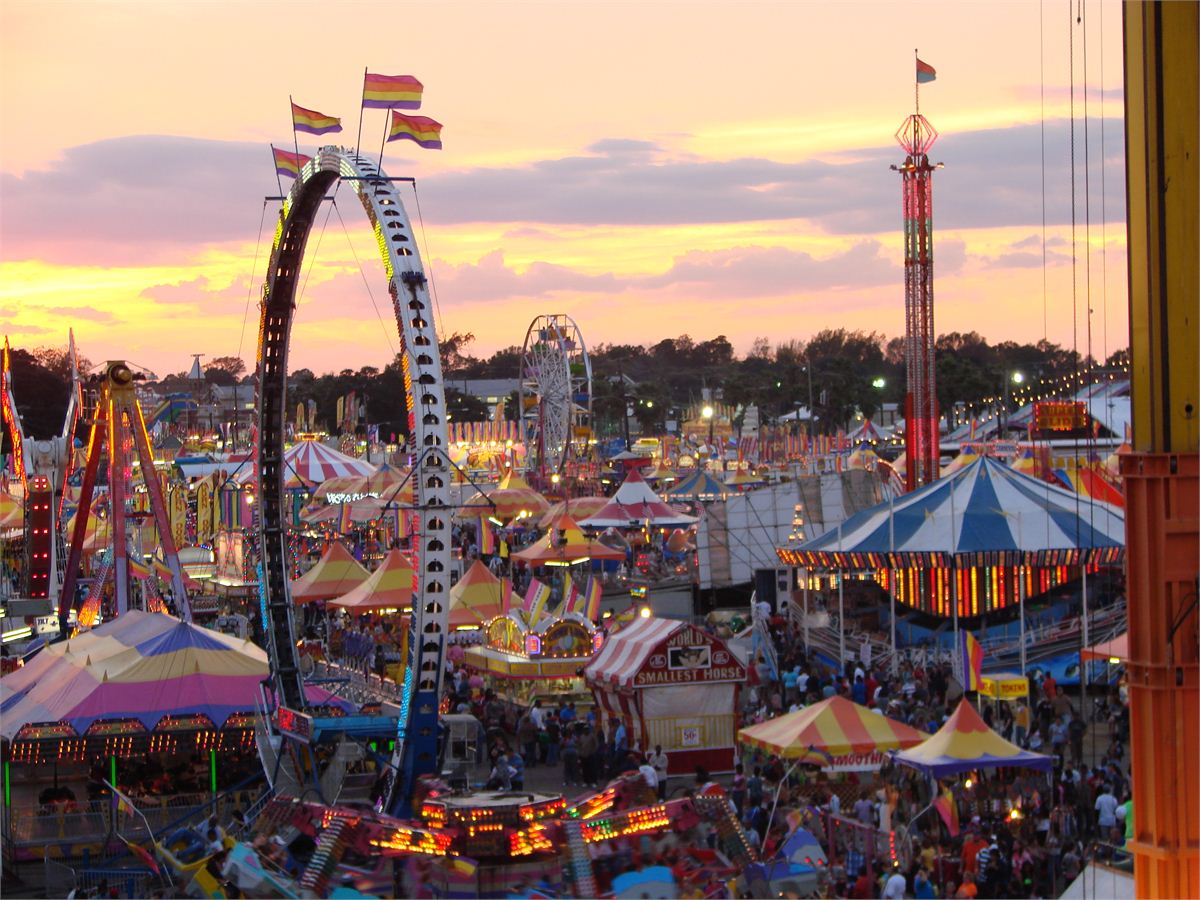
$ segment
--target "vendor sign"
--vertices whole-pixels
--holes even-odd
[[[991,675],[985,675],[981,680],[979,694],[990,698],[1005,700],[1015,700],[1029,695],[1028,678],[1014,673],[998,673]]]

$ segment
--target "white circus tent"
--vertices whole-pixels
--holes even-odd
[[[312,488],[330,479],[350,476],[367,477],[376,472],[376,467],[364,460],[349,456],[315,440],[301,440],[285,450],[283,460],[285,489]],[[256,470],[246,466],[238,476],[239,483],[257,480]]]

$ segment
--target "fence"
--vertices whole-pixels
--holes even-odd
[[[117,812],[110,797],[91,800],[84,808],[67,808],[49,811],[46,807],[14,805],[7,810],[4,839],[8,849],[41,845],[58,842],[76,845],[101,843],[115,832],[137,842],[151,839],[146,825],[157,834],[170,827],[197,823],[215,813],[222,817],[236,809],[245,810],[256,804],[259,791],[244,789],[229,791],[216,797],[207,793],[181,794],[135,800],[138,812]]]

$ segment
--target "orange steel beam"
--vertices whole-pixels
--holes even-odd
[[[1200,20],[1197,3],[1125,1],[1124,8],[1128,257],[1134,452],[1122,457],[1126,502],[1131,768],[1134,803],[1135,892],[1138,897],[1200,897],[1200,609],[1196,608],[1200,553],[1200,461],[1198,439],[1200,282],[1197,253],[1200,200]]]

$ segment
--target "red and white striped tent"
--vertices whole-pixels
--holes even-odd
[[[646,524],[658,527],[687,525],[697,521],[695,517],[675,511],[657,495],[637,469],[633,469],[629,473],[608,504],[580,523],[583,527],[606,528],[610,527],[627,528]]]
[[[721,639],[682,621],[639,616],[635,621],[610,637],[583,673],[605,718],[620,718],[626,726],[630,747],[644,751],[660,744],[668,754],[670,774],[689,773],[702,766],[711,772],[725,772],[733,769],[738,689],[747,679],[746,665]]]
[[[372,475],[377,468],[364,460],[349,456],[315,440],[301,440],[285,450],[283,458],[283,470],[286,489],[313,488],[330,479],[351,476],[364,477]],[[239,475],[238,480],[243,483],[257,480],[255,468],[246,466]]]

